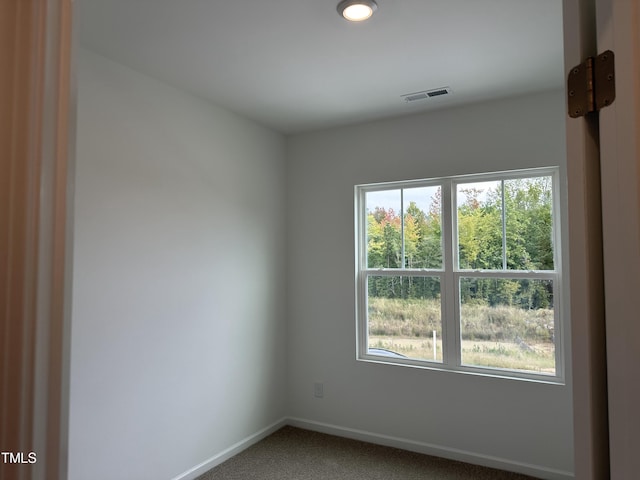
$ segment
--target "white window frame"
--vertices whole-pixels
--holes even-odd
[[[558,384],[565,384],[564,337],[562,316],[563,310],[561,247],[561,221],[559,167],[544,167],[527,169],[415,180],[355,185],[355,241],[356,339],[356,359],[362,361],[407,366],[428,369]],[[457,184],[507,180],[545,176],[552,177],[552,220],[554,255],[554,271],[482,270],[460,269],[458,265],[457,238]],[[553,284],[554,314],[555,374],[546,374],[526,371],[466,365],[462,364],[460,325],[459,280],[467,277],[478,278],[535,279],[551,280]],[[407,358],[388,357],[368,353],[368,302],[367,279],[369,275],[382,276],[420,276],[439,277],[441,286],[441,306],[443,363]],[[367,268],[367,231],[366,196],[368,192],[441,185],[441,212],[443,239],[443,269],[416,269],[406,268],[403,261],[403,268]]]

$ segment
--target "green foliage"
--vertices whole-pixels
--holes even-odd
[[[404,214],[404,219],[391,208],[376,207],[374,211],[367,214],[367,264],[369,268],[402,268],[402,236],[401,227],[404,220],[404,243],[405,251],[404,266],[408,268],[442,268],[442,235],[439,210],[427,212],[420,210],[415,202],[410,202]]]
[[[551,280],[523,279],[518,280],[508,279],[482,278],[461,278],[460,283],[460,296],[461,304],[465,306],[484,305],[493,307],[508,306],[528,310],[549,309],[553,308],[553,284]]]
[[[401,240],[401,222],[400,218],[393,209],[386,210],[378,206],[373,213],[369,213],[367,220],[367,263],[370,268],[400,268],[402,247]]]
[[[506,224],[507,242],[507,268],[523,270],[553,270],[552,219],[552,192],[551,177],[539,177],[504,181],[505,195]]]
[[[461,269],[480,270],[553,270],[552,213],[552,177],[535,177],[492,182],[487,182],[493,187],[485,189],[459,184],[457,212],[459,265]],[[376,207],[367,214],[367,264],[370,268],[442,269],[442,256],[441,188],[431,198],[427,211],[422,210],[414,200],[400,214],[391,208]],[[547,281],[470,278],[461,282],[461,302],[466,305],[511,306],[533,310],[553,308],[552,283]],[[377,276],[369,278],[369,296],[396,299],[437,299],[440,295],[440,285],[436,278],[401,276],[390,277]],[[503,247],[503,215],[505,223],[504,252]]]
[[[552,191],[551,176],[499,181],[496,187],[486,192],[476,188],[459,187],[459,196],[465,200],[458,207],[458,228],[460,267],[464,269],[496,269],[527,270],[553,270],[552,219]],[[506,257],[507,265],[503,267],[503,244],[502,231],[503,199],[503,185],[504,187],[504,212],[506,227]]]
[[[475,188],[466,188],[459,190],[467,200],[458,207],[458,236],[459,264],[461,269],[502,269],[502,217],[499,191],[490,192],[486,195],[487,201],[483,203],[479,198],[482,191]]]
[[[368,279],[368,291],[369,297],[379,297],[391,299],[409,299],[420,300],[424,299],[439,300],[440,296],[440,283],[439,278],[435,277],[399,276],[370,276]]]

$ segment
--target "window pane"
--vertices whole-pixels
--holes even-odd
[[[457,184],[457,208],[459,265],[460,269],[503,269],[502,238],[502,212],[501,181],[496,181],[485,182]]]
[[[527,371],[555,375],[555,358],[553,284],[551,280],[526,279],[460,278],[460,289],[462,360],[464,365],[493,367],[503,369]]]
[[[404,216],[405,268],[427,268],[442,269],[442,257],[441,198],[441,186],[436,186],[404,189],[403,194]]]
[[[401,191],[399,189],[371,192],[366,192],[367,240],[367,268],[401,268],[402,264],[401,255],[402,251],[401,228]]]
[[[508,180],[504,181],[505,196],[507,268],[523,270],[554,270],[554,264],[552,218],[552,177],[541,177]]]
[[[442,362],[442,343],[441,294],[439,277],[397,276],[380,276],[370,275],[368,279],[368,294],[367,298],[368,316],[368,353],[390,357],[415,359]]]

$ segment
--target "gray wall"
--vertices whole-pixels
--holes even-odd
[[[551,165],[561,165],[562,186],[566,184],[563,93],[557,92],[484,104],[294,136],[287,142],[289,263],[288,272],[289,414],[302,425],[352,435],[365,430],[372,439],[384,440],[394,436],[404,446],[484,462],[502,461],[515,467],[540,468],[550,478],[565,478],[573,471],[571,387],[429,370],[376,364],[356,361],[356,336],[354,302],[354,184],[423,178]],[[313,398],[313,381],[324,381],[325,398]],[[566,215],[566,191],[561,204]],[[564,314],[568,325],[568,307],[564,304]],[[567,270],[568,255],[565,248],[564,266]]]
[[[70,480],[167,479],[180,474],[285,416],[285,409],[284,206],[284,137],[253,123],[84,50],[78,55],[79,97],[75,214],[70,433]]]

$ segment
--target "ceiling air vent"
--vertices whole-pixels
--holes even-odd
[[[401,98],[407,103],[424,100],[434,97],[452,94],[450,87],[441,87],[441,88],[412,93],[401,95]]]

